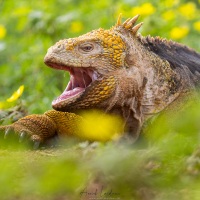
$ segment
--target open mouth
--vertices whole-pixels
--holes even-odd
[[[54,100],[53,99],[52,105],[54,106],[61,103],[61,102],[71,100],[78,97],[83,93],[84,93],[85,89],[91,85],[91,83],[92,83],[100,77],[100,75],[95,71],[90,68],[72,67],[63,67],[55,66],[53,67],[68,71],[70,74],[70,79],[66,88],[63,93]]]

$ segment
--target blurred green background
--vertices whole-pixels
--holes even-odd
[[[171,124],[167,124],[169,116],[162,116],[149,125],[145,133],[137,143],[132,146],[125,144],[118,145],[111,143],[103,144],[69,141],[60,148],[34,151],[24,151],[24,147],[17,147],[9,141],[3,140],[3,135],[0,133],[0,189],[1,199],[10,200],[16,199],[29,200],[43,199],[54,200],[83,200],[100,197],[105,198],[132,200],[174,200],[178,199],[185,200],[200,200],[199,188],[200,184],[200,135],[200,106],[196,104],[174,117]],[[51,101],[62,92],[68,81],[67,73],[48,68],[43,63],[43,58],[48,48],[57,41],[63,38],[75,37],[94,29],[101,27],[106,29],[115,24],[118,14],[122,13],[124,19],[140,14],[140,19],[144,24],[140,31],[144,35],[160,36],[183,43],[200,52],[200,0],[187,1],[183,0],[154,0],[150,1],[144,0],[117,0],[86,1],[76,0],[42,0],[38,1],[32,0],[0,0],[0,108],[13,93],[19,88],[19,93],[10,98],[15,105],[20,102],[15,100],[22,94],[21,99],[30,113],[42,113],[51,108]],[[22,88],[24,84],[24,93]]]
[[[48,48],[60,39],[79,36],[79,35],[100,27],[107,29],[114,25],[119,14],[122,13],[124,20],[137,14],[141,15],[139,21],[143,21],[144,24],[140,31],[144,35],[161,36],[181,42],[199,51],[200,51],[200,44],[199,40],[200,32],[200,5],[199,0],[188,1],[184,0],[154,0],[150,1],[142,0],[138,1],[134,0],[104,0],[100,1],[88,0],[47,0],[36,1],[34,0],[0,0],[0,96],[0,102],[5,101],[12,93],[18,89],[20,85],[24,85],[25,89],[22,98],[28,108],[28,113],[42,113],[51,108],[51,101],[63,91],[67,84],[68,80],[68,74],[62,71],[58,71],[49,68],[44,65],[43,60]]]

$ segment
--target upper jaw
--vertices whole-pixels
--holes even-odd
[[[64,68],[67,67],[64,63],[63,60],[53,53],[49,52],[49,49],[48,51],[44,58],[44,63],[48,66],[56,69],[63,70],[68,70]]]

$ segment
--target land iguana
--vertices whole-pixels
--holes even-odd
[[[121,116],[124,120],[126,133],[134,138],[137,138],[145,121],[156,114],[174,105],[181,99],[189,96],[190,92],[196,88],[200,81],[200,54],[189,48],[178,43],[157,37],[148,36],[144,37],[137,32],[143,23],[136,24],[139,15],[128,19],[122,23],[120,15],[115,26],[108,30],[100,29],[94,30],[78,37],[60,40],[56,44],[49,48],[44,60],[45,64],[50,67],[61,70],[68,71],[70,75],[70,79],[66,88],[62,94],[51,103],[54,110],[48,111],[40,115],[36,114],[27,116],[10,125],[0,127],[0,130],[5,131],[5,136],[11,131],[16,132],[22,139],[26,134],[32,140],[38,143],[44,142],[55,135],[60,134],[79,136],[76,128],[77,124],[83,118],[77,114],[80,110],[99,109],[105,112]]]

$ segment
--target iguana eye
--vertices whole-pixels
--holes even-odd
[[[87,43],[79,45],[79,48],[78,48],[80,52],[85,53],[91,52],[94,48],[94,45],[90,43]]]

